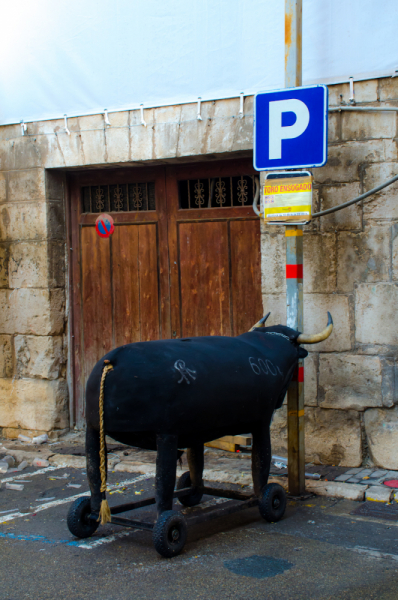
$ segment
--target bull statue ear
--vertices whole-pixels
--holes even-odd
[[[261,319],[249,330],[250,332],[257,328],[262,327],[263,327],[266,321],[270,315],[271,313],[269,312]]]

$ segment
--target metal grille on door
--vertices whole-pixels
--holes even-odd
[[[130,212],[156,210],[155,191],[155,182],[147,182],[145,183],[139,183],[104,185],[86,186],[82,188],[82,213],[88,213],[115,212]]]

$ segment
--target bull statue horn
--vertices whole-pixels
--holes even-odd
[[[270,312],[269,312],[261,319],[249,330],[250,332],[254,330],[254,329],[259,327],[263,327],[266,321],[270,315]]]
[[[327,339],[331,334],[333,330],[333,320],[331,315],[328,311],[328,320],[327,327],[321,332],[317,334],[312,335],[308,335],[303,333],[299,335],[296,341],[299,344],[313,344],[321,342]]]

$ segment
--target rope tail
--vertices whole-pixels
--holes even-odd
[[[101,486],[100,490],[103,495],[103,499],[102,499],[98,521],[101,520],[101,526],[111,521],[111,513],[110,508],[105,496],[107,485],[106,453],[105,444],[104,412],[104,389],[106,376],[109,371],[113,370],[113,367],[108,360],[104,360],[105,366],[103,370],[100,385],[99,407],[100,427],[100,466]]]

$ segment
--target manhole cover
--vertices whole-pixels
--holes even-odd
[[[363,503],[354,510],[349,514],[355,515],[369,517],[394,521],[398,521],[398,503],[396,503],[389,505],[380,502],[370,501]]]

